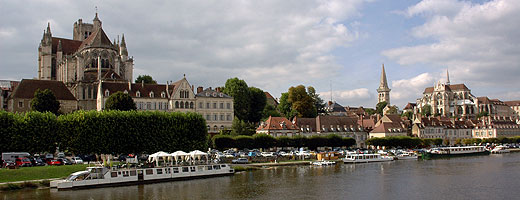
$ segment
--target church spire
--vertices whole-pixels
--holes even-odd
[[[47,30],[47,34],[52,35],[51,32],[50,26],[50,22],[48,22]]]
[[[383,89],[381,90],[386,89],[384,90],[389,89],[387,82],[386,74],[385,72],[384,63],[382,66],[382,71],[380,79],[380,84],[379,89]]]
[[[378,103],[383,102],[390,104],[390,94],[389,94],[391,90],[388,86],[386,75],[385,71],[384,64],[382,66],[382,70],[380,80],[380,84],[378,90],[377,88],[378,96]]]
[[[447,78],[446,85],[450,85],[450,82],[448,69],[447,68],[446,73]]]

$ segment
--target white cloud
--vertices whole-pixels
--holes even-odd
[[[426,87],[432,87],[436,81],[439,81],[439,76],[432,75],[431,73],[424,73],[409,79],[404,79],[392,81],[391,91],[390,95],[391,99],[391,104],[396,105],[401,109],[409,102],[415,102],[416,99],[421,97],[421,95]],[[444,81],[445,79],[441,80]]]
[[[408,16],[422,16],[426,19],[425,23],[412,29],[410,34],[419,39],[428,38],[428,42],[413,46],[405,46],[383,51],[384,55],[402,65],[419,66],[425,65],[449,68],[452,82],[465,83],[476,89],[499,87],[507,90],[520,91],[516,86],[520,84],[518,77],[520,73],[520,36],[520,22],[520,4],[514,0],[495,0],[480,4],[465,2],[441,0],[424,0],[415,5],[408,8]]]
[[[347,90],[340,90],[334,91],[332,92],[332,96],[333,100],[344,106],[348,106],[365,105],[367,101],[371,101],[375,98],[367,88],[357,88],[359,89]],[[320,97],[326,101],[330,100],[330,91],[328,92],[320,92]]]

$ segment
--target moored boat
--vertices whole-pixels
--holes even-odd
[[[398,160],[418,160],[418,155],[412,152],[405,152],[403,153],[398,154],[394,157]]]
[[[505,146],[499,145],[501,146],[497,146],[491,150],[491,153],[495,154],[510,153],[510,150]]]
[[[229,175],[234,174],[234,170],[228,164],[215,164],[211,165],[180,166],[168,167],[143,168],[123,169],[110,169],[102,166],[96,167],[87,167],[86,171],[73,172],[70,176],[63,180],[50,181],[50,187],[60,190],[65,189],[74,189],[98,187],[103,187],[123,185],[130,185],[148,183],[200,178],[218,176]]]
[[[460,147],[445,147],[433,148],[428,151],[423,155],[427,156],[424,158],[435,158],[450,157],[459,156],[480,155],[488,155],[491,153],[483,146],[464,146]]]
[[[336,163],[337,162],[333,161],[321,160],[323,161],[318,161],[312,162],[312,165],[319,166],[324,166],[335,165]]]
[[[392,161],[393,159],[392,157],[386,156],[382,156],[379,154],[349,154],[344,158],[342,159],[344,163],[362,163],[377,162],[381,162]]]

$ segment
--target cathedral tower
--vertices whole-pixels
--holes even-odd
[[[386,75],[384,65],[383,63],[382,67],[382,71],[381,75],[379,88],[377,89],[378,95],[378,103],[383,102],[387,102],[388,105],[390,105],[390,92],[392,90],[388,87]]]

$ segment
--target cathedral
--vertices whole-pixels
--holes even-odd
[[[109,38],[103,30],[101,21],[96,13],[92,24],[83,22],[80,18],[73,26],[73,38],[69,39],[61,38],[52,36],[51,29],[49,24],[43,34],[38,50],[38,79],[43,80],[56,80],[64,83],[78,100],[78,109],[91,110],[96,109],[97,103],[98,84],[102,80],[108,80],[126,82],[131,82],[133,77],[133,58],[129,57],[124,36],[123,34],[121,42],[114,40],[112,43]]]

